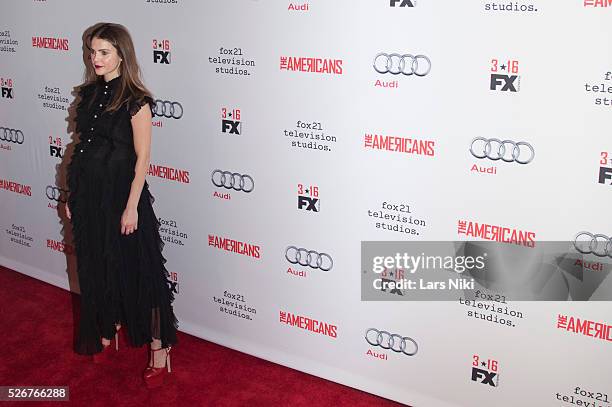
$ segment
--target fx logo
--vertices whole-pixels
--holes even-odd
[[[497,387],[497,381],[494,381],[494,379],[497,375],[497,373],[484,370],[479,368],[473,367],[472,370],[471,381],[479,381],[483,384],[487,384],[493,387]]]
[[[178,276],[176,272],[169,272],[169,274],[166,280],[168,286],[170,290],[173,294],[179,294],[179,289]]]
[[[63,154],[62,149],[61,147],[50,145],[50,156],[52,157],[56,157],[63,158]]]
[[[414,7],[416,4],[416,0],[390,0],[390,6],[392,7],[396,7],[396,5],[399,1],[400,2],[399,7]]]
[[[387,292],[387,288],[390,288],[389,294],[393,294],[402,296],[404,295],[402,289],[398,288],[399,286],[398,282],[402,281],[405,277],[405,270],[400,268],[394,269],[386,268],[386,266],[381,274],[380,273],[381,281],[380,288],[375,286],[375,288],[383,292]]]
[[[240,135],[242,134],[241,110],[237,108],[232,109],[224,107],[223,106],[221,114],[222,123],[222,127],[221,132],[226,133]]]
[[[491,74],[490,90],[497,90],[499,86],[503,86],[500,91],[506,91],[515,92],[519,91],[515,85],[515,82],[518,77],[518,75]]]
[[[298,209],[315,212],[320,212],[320,203],[318,190],[318,186],[311,185],[309,186],[300,183],[299,185],[298,183],[297,194],[298,199],[297,203]]]
[[[222,132],[225,133],[240,135],[241,133],[241,123],[240,121],[236,121],[224,119],[222,119]]]
[[[3,98],[7,98],[12,99],[13,97],[13,88],[3,87],[1,89],[1,93]]]
[[[167,280],[167,283],[170,290],[173,294],[177,294],[179,293],[179,289],[178,282]]]
[[[387,292],[387,287],[392,287],[389,292],[389,294],[394,294],[402,296],[404,295],[402,290],[399,288],[397,288],[397,280],[385,278],[381,278],[381,284],[380,291],[385,292]]]
[[[599,176],[599,183],[601,184],[605,184],[607,179],[608,180],[612,180],[612,168],[604,167],[600,167]],[[609,185],[612,185],[612,182],[610,182]]]
[[[166,64],[170,64],[170,51],[153,50],[153,62],[155,63]]]
[[[305,196],[298,196],[298,209],[304,209],[307,211],[319,212],[320,208],[320,203],[318,198],[313,198]]]

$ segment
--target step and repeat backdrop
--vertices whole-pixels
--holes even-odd
[[[509,302],[498,296],[440,302],[390,301],[408,293],[389,292],[389,301],[361,300],[361,241],[496,241],[528,251],[535,241],[586,241],[594,253],[578,265],[575,275],[610,272],[612,180],[612,0],[435,1],[431,0],[304,1],[264,0],[148,0],[114,1],[3,0],[0,18],[0,264],[60,287],[78,292],[70,225],[64,214],[66,166],[76,139],[73,126],[75,90],[84,80],[84,30],[100,21],[121,23],[131,31],[146,83],[155,96],[152,157],[147,179],[153,194],[181,331],[302,371],[415,406],[610,406],[612,402],[612,309],[609,302]],[[279,391],[301,392],[299,383]]]

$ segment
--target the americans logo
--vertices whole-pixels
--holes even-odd
[[[38,36],[32,36],[32,46],[36,48],[42,48],[58,50],[65,51],[69,51],[69,42],[67,38],[42,37]]]
[[[339,75],[343,74],[343,69],[342,67],[343,61],[340,59],[305,57],[295,57],[281,56],[280,59],[280,70],[320,73],[334,74]]]

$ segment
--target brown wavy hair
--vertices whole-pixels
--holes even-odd
[[[119,67],[120,78],[117,90],[105,111],[113,112],[118,109],[125,103],[142,101],[146,97],[152,97],[151,93],[145,86],[143,82],[140,68],[136,56],[135,50],[132,39],[128,31],[123,25],[112,23],[98,23],[91,27],[85,34],[85,44],[88,51],[91,51],[91,43],[94,38],[101,39],[107,41],[115,47],[122,61]],[[86,82],[85,85],[99,82],[103,80],[96,74],[89,58],[86,64],[85,78]]]

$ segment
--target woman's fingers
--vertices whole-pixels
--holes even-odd
[[[133,233],[136,229],[137,231],[137,224],[124,224],[122,221],[121,228],[121,233],[126,235],[129,234]]]

